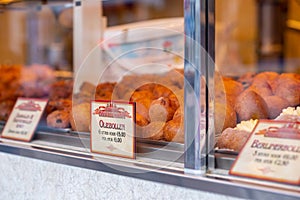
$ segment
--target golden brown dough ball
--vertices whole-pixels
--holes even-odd
[[[172,92],[168,97],[170,101],[170,104],[173,110],[176,111],[181,105],[183,108],[184,104],[184,90],[182,89],[180,90],[174,91],[174,93]]]
[[[295,77],[298,77],[294,74],[290,74],[288,73],[286,74],[281,74],[274,84],[274,93],[275,95],[285,99],[289,102],[289,106],[296,106],[300,104],[300,80]]]
[[[48,115],[46,119],[47,123],[47,126],[55,128],[69,128],[70,126],[70,115],[69,111],[63,110],[56,110]]]
[[[50,100],[54,100],[61,99],[71,98],[73,93],[73,80],[61,80],[54,82],[51,86],[51,88],[49,96]]]
[[[160,97],[167,97],[172,93],[171,89],[168,88],[162,85],[158,84],[157,83],[154,87],[153,91],[153,95],[155,99],[159,98]]]
[[[222,77],[216,77],[215,80],[215,97],[217,102],[223,103],[227,103],[233,106],[235,105],[237,96],[242,93],[243,89],[243,85],[241,83],[234,80],[230,78]]]
[[[96,93],[95,96],[95,100],[112,100],[113,98],[113,92],[109,91],[105,91],[107,92]]]
[[[253,90],[262,97],[272,96],[273,94],[273,90],[272,88],[274,83],[277,79],[279,76],[279,74],[275,72],[264,72],[257,74],[253,79],[251,86],[252,91]]]
[[[103,82],[105,83],[101,83],[97,85],[95,95],[95,99],[98,100],[110,100],[114,97],[112,97],[116,83],[114,82]]]
[[[266,82],[270,85],[272,85],[275,80],[279,77],[279,74],[275,72],[272,72],[268,71],[266,72],[262,72],[258,74],[254,77],[252,85],[253,84],[255,85],[261,83]]]
[[[244,87],[245,88],[247,88],[251,85],[256,74],[252,72],[249,72],[239,77],[237,81],[241,83]]]
[[[141,91],[136,91],[131,95],[130,100],[130,101],[134,102],[138,102],[144,105],[147,109],[149,108],[151,103],[154,98],[152,92],[150,91],[145,90]]]
[[[270,119],[273,119],[279,116],[283,109],[287,108],[289,106],[289,102],[285,99],[282,98],[278,96],[267,96],[269,97],[265,97],[264,99],[267,104],[268,108],[268,114]]]
[[[248,89],[241,93],[238,97],[234,108],[236,112],[238,117],[238,121],[243,121],[251,119],[267,119],[268,117],[268,107],[266,103],[263,98],[254,91],[250,89]]]
[[[155,140],[159,140],[163,139],[163,129],[165,125],[165,122],[157,121],[153,122],[152,122],[145,126],[141,127],[137,127],[137,137],[142,138],[150,139]]]
[[[257,82],[253,84],[249,87],[249,88],[254,91],[262,97],[272,96],[273,94],[271,86],[266,82],[261,82],[257,83]]]
[[[72,110],[70,114],[70,122],[72,129],[73,130],[83,132],[88,132],[90,129],[90,120],[91,116],[90,112],[90,103],[81,103],[83,104],[79,104],[72,107]]]
[[[150,120],[151,122],[156,121],[161,121],[166,122],[172,119],[175,111],[171,106],[169,98],[163,97],[161,97],[153,101],[152,102],[149,109],[149,114]]]
[[[135,91],[147,91],[152,92],[155,86],[155,84],[153,83],[148,83],[146,84],[145,84],[137,88]]]
[[[175,112],[173,116],[173,119],[179,117],[183,118],[184,114],[183,115],[184,111],[183,109],[185,108],[179,107]]]
[[[71,110],[72,102],[70,99],[60,99],[56,100],[53,100],[49,101],[46,107],[46,113],[50,113],[56,110],[66,110],[70,111]]]
[[[228,149],[232,150],[237,151],[237,152],[241,150],[251,133],[246,131],[240,130],[236,130],[232,128],[228,128],[224,130],[219,138],[218,138],[216,146],[221,149]]]
[[[141,114],[137,112],[136,115],[136,124],[137,126],[141,126],[141,127],[145,126],[149,124],[149,119],[148,114]]]
[[[215,130],[216,134],[220,134],[223,130],[229,127],[235,127],[237,123],[237,118],[236,113],[232,106],[229,104],[225,104],[216,102],[215,105]]]
[[[167,122],[163,129],[164,139],[167,141],[171,142],[175,142],[184,143],[184,127],[183,122],[181,117],[177,117]]]
[[[149,122],[150,121],[148,111],[149,113],[149,108],[151,104],[153,96],[151,92],[149,91],[144,90],[140,91],[135,91],[131,96],[129,101],[136,102],[136,109],[137,117],[136,121],[137,125],[142,126],[144,126],[148,124]]]

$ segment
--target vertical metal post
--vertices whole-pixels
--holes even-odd
[[[214,53],[214,30],[214,23],[212,29],[209,28],[209,9],[214,9],[214,1],[206,0],[184,0],[184,7],[185,29],[185,64],[184,68],[185,82],[185,116],[184,120],[185,128],[185,172],[188,173],[201,175],[205,173],[207,168],[208,148],[208,127],[211,119],[209,115],[208,108],[211,102],[209,98],[207,85],[213,75],[213,70],[208,70],[208,64],[212,64],[210,56],[214,56],[214,54],[209,55],[208,53]],[[209,40],[212,40],[212,47],[211,44]],[[212,20],[214,21],[214,16]]]
[[[208,156],[207,169],[211,170],[215,168],[214,150],[215,142],[215,136],[214,113],[214,95],[215,87],[214,83],[215,61],[215,0],[208,0],[207,3],[207,53],[208,57],[207,62],[207,78],[206,76],[207,84],[207,93],[208,95],[206,96],[207,102],[206,100],[207,109],[208,113],[206,122],[207,128],[207,150]]]
[[[201,114],[201,106],[204,103],[200,96],[205,92],[200,90],[204,88],[201,86],[201,76],[204,75],[201,64],[205,63],[205,57],[201,52],[203,47],[202,46],[206,44],[205,31],[203,26],[201,23],[206,21],[206,15],[203,15],[203,10],[205,14],[205,0],[184,0],[185,38],[185,61],[184,65],[185,85],[185,93],[184,97],[185,103],[184,114],[185,146],[185,163],[184,165],[186,173],[197,174],[204,174],[206,169],[204,151],[205,146],[201,145],[201,141],[205,140],[205,135],[202,131],[206,129],[200,122],[203,118]]]

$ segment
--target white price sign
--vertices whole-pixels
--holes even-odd
[[[135,104],[131,102],[121,102],[103,101],[92,101],[91,104],[91,151],[95,153],[105,154],[123,157],[130,158],[135,158]]]
[[[286,183],[300,185],[300,172],[299,168],[300,164],[300,122],[273,121],[269,120],[261,120],[256,126],[231,169],[229,174],[274,181],[279,182],[284,182]]]
[[[18,98],[18,99],[11,113],[2,133],[1,137],[11,139],[19,140],[29,142],[33,138],[34,132],[39,122],[45,108],[47,104],[47,100],[41,99],[22,98]]]

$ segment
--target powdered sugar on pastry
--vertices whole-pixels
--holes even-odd
[[[243,131],[251,132],[257,123],[259,121],[256,119],[249,119],[251,120],[243,121],[242,121],[238,124],[237,125],[234,129],[238,130]]]

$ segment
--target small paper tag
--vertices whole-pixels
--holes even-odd
[[[274,121],[266,120],[259,121],[235,162],[230,171],[230,175],[235,175],[274,181],[300,185],[300,172],[299,168],[300,164],[300,123],[298,122]]]
[[[121,102],[103,101],[91,101],[91,152],[130,158],[135,159],[135,104],[131,102]]]
[[[10,115],[8,120],[5,125],[4,129],[3,129],[1,137],[11,139],[24,141],[29,142],[33,137],[36,128],[39,122],[45,108],[47,104],[47,100],[41,99],[19,98],[18,98]]]

